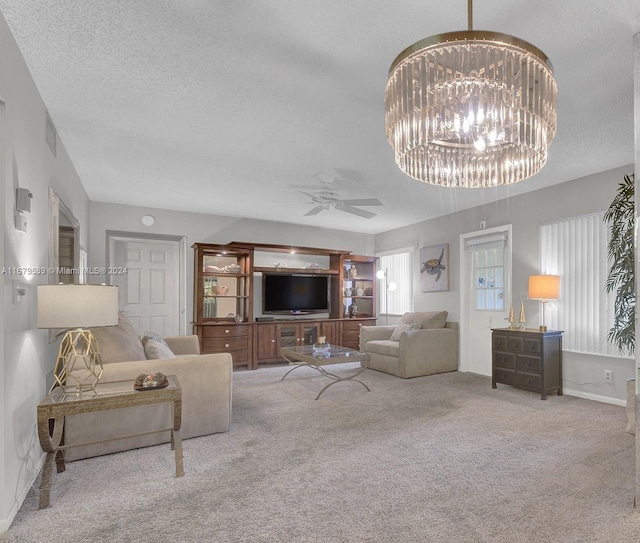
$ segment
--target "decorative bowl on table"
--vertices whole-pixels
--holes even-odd
[[[141,374],[137,376],[134,382],[134,390],[152,390],[157,389],[164,388],[169,385],[166,375],[161,372],[157,372],[154,374]]]

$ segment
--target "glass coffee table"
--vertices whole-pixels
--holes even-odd
[[[281,348],[281,355],[291,364],[296,365],[284,375],[281,380],[285,379],[290,373],[301,367],[310,367],[332,380],[318,394],[315,399],[318,400],[325,390],[336,383],[344,381],[354,381],[360,383],[369,392],[369,387],[363,382],[356,378],[366,369],[366,365],[370,360],[370,355],[359,351],[336,345],[328,345],[323,349],[318,349],[311,345],[306,346],[288,347]],[[341,364],[360,361],[361,367],[354,369],[355,373],[347,375],[339,375],[327,370],[325,366]]]

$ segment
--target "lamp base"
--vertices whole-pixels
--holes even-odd
[[[78,329],[67,331],[60,344],[54,371],[54,377],[56,385],[62,387],[65,392],[79,394],[86,392],[94,391],[103,373],[103,368],[96,339],[90,330]]]

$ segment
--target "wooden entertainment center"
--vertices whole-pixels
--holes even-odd
[[[354,349],[359,349],[359,330],[362,325],[376,325],[377,282],[376,278],[377,258],[370,256],[356,256],[347,251],[291,246],[232,242],[225,245],[202,243],[194,243],[194,334],[198,335],[202,353],[229,352],[233,356],[234,366],[245,366],[249,369],[257,369],[259,364],[284,361],[280,348],[315,343],[318,336],[326,336],[326,342]],[[329,312],[322,314],[264,315],[255,319],[254,314],[254,302],[257,294],[254,285],[259,274],[306,275],[330,276]],[[256,254],[292,254],[322,258],[327,265],[323,267],[311,264],[300,268],[284,266],[254,266]],[[353,305],[357,306],[357,314],[353,315]]]

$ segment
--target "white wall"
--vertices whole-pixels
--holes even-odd
[[[91,228],[90,250],[88,255],[90,267],[107,266],[107,232],[123,232],[145,236],[186,236],[187,245],[186,302],[187,333],[191,333],[193,280],[193,252],[190,247],[197,242],[224,244],[234,241],[299,246],[351,251],[354,255],[374,255],[374,235],[355,233],[276,222],[234,218],[219,216],[98,202],[90,202]],[[155,223],[149,227],[142,225],[141,218],[146,214],[155,217]],[[287,257],[285,253],[265,262],[284,262]],[[258,263],[268,256],[263,254],[255,256]],[[94,278],[96,283],[104,279]]]
[[[36,283],[47,283],[46,275],[14,275],[9,268],[32,267],[48,267],[48,187],[52,185],[81,224],[81,242],[86,248],[88,240],[88,198],[60,140],[55,157],[45,143],[46,109],[4,20],[0,16],[0,95],[5,103],[1,127],[0,150],[4,167],[0,170],[2,243],[1,265],[5,272],[2,276],[3,288],[0,297],[2,308],[0,342],[2,361],[2,377],[0,387],[0,420],[2,440],[0,446],[0,532],[6,531],[38,474],[44,457],[36,433],[36,407],[45,395],[45,375],[53,368],[57,345],[48,343],[48,331],[36,329]],[[15,192],[17,187],[29,189],[33,194],[31,211],[28,215],[28,233],[19,233],[14,227]],[[28,291],[20,305],[13,305],[14,279]]]
[[[543,223],[604,210],[613,200],[617,186],[623,180],[623,175],[633,173],[633,165],[604,172],[460,212],[376,235],[376,251],[380,252],[408,246],[420,247],[450,242],[450,288],[449,292],[421,293],[417,258],[414,258],[413,290],[414,294],[414,311],[439,309],[448,310],[451,320],[460,320],[459,248],[459,234],[480,230],[480,221],[487,221],[487,228],[509,224],[513,224],[513,296],[519,300],[519,292],[527,290],[529,275],[539,273],[539,226]],[[626,379],[633,377],[633,361],[617,357],[603,357],[565,352],[563,362],[564,392],[623,405],[626,400]],[[539,304],[531,301],[525,303],[527,322],[539,322]],[[613,383],[603,383],[604,369],[613,369]]]

